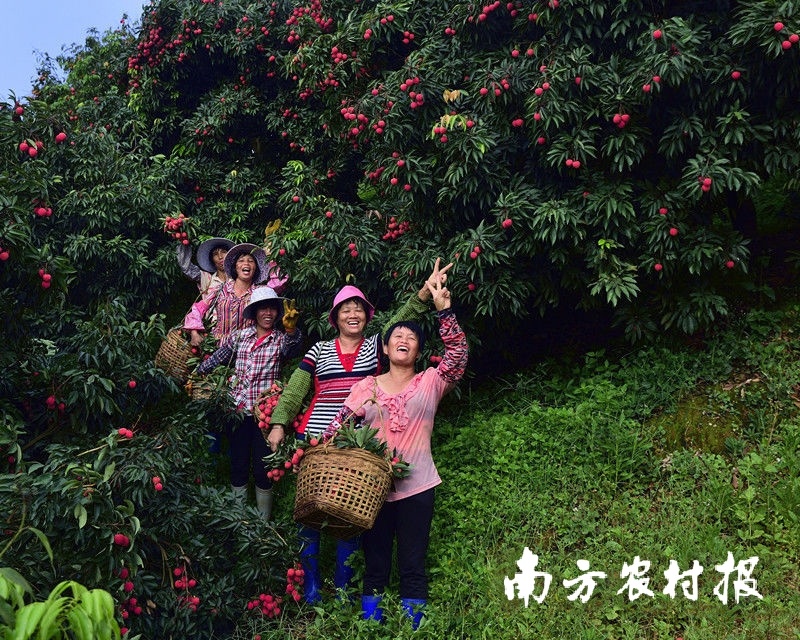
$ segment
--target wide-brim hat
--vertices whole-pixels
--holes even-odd
[[[227,238],[211,238],[201,243],[197,250],[197,263],[201,270],[211,273],[215,273],[217,269],[211,257],[215,249],[219,248],[223,248],[227,251],[236,244]]]
[[[332,307],[329,313],[329,322],[334,329],[339,329],[335,319],[338,312],[338,307],[345,302],[352,299],[359,299],[364,306],[367,317],[367,323],[369,323],[374,315],[375,311],[374,307],[366,298],[362,291],[356,287],[351,285],[345,285],[335,296]]]
[[[265,286],[255,287],[251,294],[250,301],[243,311],[243,318],[251,320],[255,320],[255,315],[258,308],[265,302],[274,302],[278,307],[279,311],[279,315],[283,315],[281,309],[283,302],[286,298],[280,296],[270,287]]]
[[[252,255],[256,262],[258,269],[258,273],[252,281],[256,284],[266,280],[269,276],[269,270],[267,266],[267,259],[264,250],[256,245],[251,243],[240,243],[230,248],[225,258],[224,265],[226,274],[230,279],[235,280],[236,276],[236,272],[235,268],[236,262],[242,255]]]

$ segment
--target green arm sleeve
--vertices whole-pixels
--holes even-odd
[[[277,405],[274,409],[270,421],[270,425],[280,424],[286,427],[290,427],[301,408],[304,400],[310,389],[312,384],[311,374],[298,367],[293,373],[283,390]]]
[[[396,322],[411,320],[415,321],[422,317],[428,310],[428,302],[421,301],[415,292],[409,299],[385,324],[382,328],[381,337]]]

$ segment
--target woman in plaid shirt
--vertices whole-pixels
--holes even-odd
[[[281,364],[285,360],[299,354],[303,334],[296,328],[298,312],[285,298],[280,298],[271,287],[258,287],[251,294],[249,304],[244,308],[243,317],[254,324],[229,334],[216,351],[198,367],[197,372],[203,376],[219,365],[234,364],[235,374],[231,382],[230,395],[243,421],[231,420],[227,429],[230,444],[231,478],[232,491],[243,500],[246,495],[251,466],[255,479],[257,505],[267,521],[271,515],[272,503],[272,483],[267,477],[263,458],[271,452],[252,414],[252,410],[260,394],[269,389],[280,376]],[[281,320],[285,331],[278,328]]]

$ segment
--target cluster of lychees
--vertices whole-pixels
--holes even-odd
[[[348,134],[352,137],[356,137],[365,129],[369,122],[369,118],[364,114],[360,112],[357,112],[355,106],[344,106],[340,109],[340,113],[344,119],[354,125],[348,130]]]
[[[189,576],[187,569],[184,567],[175,567],[173,570],[173,575],[175,578],[173,585],[175,589],[181,591],[177,601],[192,612],[196,612],[200,603],[200,597],[193,595],[188,591],[197,585],[197,581]]]
[[[121,617],[126,620],[132,615],[142,615],[142,609],[138,602],[137,598],[130,596],[121,603]],[[118,576],[123,582],[123,590],[129,594],[133,591],[134,586],[133,582],[128,579],[130,574],[128,569],[125,567],[121,567],[118,572]]]
[[[286,19],[285,23],[290,26],[296,24],[306,16],[312,19],[324,33],[330,31],[334,23],[333,18],[325,17],[322,12],[322,4],[321,0],[314,0],[307,6],[295,7],[292,11],[291,15]],[[292,27],[287,38],[287,43],[291,44],[300,42],[300,36]]]
[[[273,454],[269,457],[269,463],[275,466],[267,471],[267,476],[271,481],[276,482],[283,478],[287,471],[296,470],[305,454],[305,442],[298,442],[295,446],[294,442],[284,441],[277,452]],[[318,438],[311,438],[308,442],[308,446],[314,447],[319,444]]]
[[[38,217],[51,217],[53,212],[52,213],[52,208],[44,206],[44,203],[38,202],[34,202],[35,205],[33,210],[34,214]]]
[[[46,289],[50,288],[52,279],[52,275],[43,268],[38,269],[38,273],[41,279],[41,284],[40,282],[42,288]]]
[[[713,181],[709,176],[702,176],[698,176],[698,182],[702,191],[705,192],[710,192]]]
[[[267,476],[270,481],[275,482],[279,481],[285,474],[287,472],[283,469],[278,468],[274,469],[267,470]]]
[[[613,123],[620,129],[624,128],[630,120],[630,115],[626,113],[615,113],[612,119]]]
[[[282,386],[278,383],[273,383],[271,387],[260,396],[257,403],[254,411],[258,426],[266,439],[270,428],[270,418],[279,401],[282,390]],[[278,482],[293,465],[287,460],[285,464],[281,462],[281,466],[268,470],[267,476],[272,482]],[[291,428],[295,431],[301,422],[303,415],[302,413],[295,417]],[[299,457],[296,462],[299,463]]]
[[[479,94],[482,96],[486,96],[491,93],[498,98],[502,94],[503,90],[508,91],[510,90],[510,81],[505,76],[498,82],[492,81],[490,84],[491,88],[484,86],[479,89]],[[540,95],[543,90],[540,86],[535,91],[536,95]],[[545,84],[549,90],[549,84],[545,83]]]
[[[286,590],[287,596],[291,597],[295,602],[299,602],[302,597],[301,589],[304,583],[304,576],[305,574],[301,564],[296,563],[294,567],[287,568],[287,583]]]
[[[130,573],[128,569],[123,566],[118,570],[117,575],[123,582],[122,587],[123,591],[128,595],[120,604],[120,617],[127,623],[130,621],[132,616],[137,616],[141,615],[143,611],[136,597],[130,595],[134,588],[134,583],[129,579]],[[120,626],[120,635],[125,636],[128,632],[127,626]]]
[[[31,158],[35,158],[40,151],[44,149],[44,143],[40,140],[30,141],[32,140],[24,140],[19,143],[18,148],[21,153],[26,154]]]
[[[268,594],[261,593],[257,598],[247,603],[247,609],[250,611],[257,611],[269,618],[277,617],[281,612],[282,598]]]
[[[184,230],[184,226],[188,219],[181,211],[177,217],[167,215],[164,222],[164,231],[184,245],[189,245],[188,233]]]
[[[57,410],[62,413],[65,409],[65,404],[63,401],[61,402],[58,401],[55,395],[49,395],[46,400],[45,403],[48,410],[53,411]]]
[[[399,85],[400,91],[407,92],[410,99],[409,108],[414,109],[421,107],[424,103],[424,94],[420,91],[416,91],[411,88],[421,83],[420,77],[408,77],[407,79]],[[402,41],[411,40],[414,36],[412,32],[404,32],[409,34]]]
[[[296,469],[305,453],[303,447],[297,447],[290,451],[290,456],[282,450],[278,452],[278,456],[282,459],[284,454],[288,457],[279,464],[283,465],[271,469],[267,471],[267,476],[272,482],[276,482],[283,478],[287,471]],[[309,442],[309,446],[316,446],[318,442],[317,438],[312,438]]]
[[[389,220],[387,232],[382,237],[383,240],[394,240],[401,236],[410,230],[410,223],[407,221],[397,221],[393,215]]]
[[[269,390],[263,393],[259,398],[256,408],[256,416],[258,420],[258,426],[263,431],[268,431],[270,426],[270,418],[274,409],[277,405],[280,399],[280,395],[283,389],[279,383],[273,383]],[[303,418],[302,412],[295,417],[291,427],[295,429],[299,426]]]
[[[259,398],[258,405],[258,425],[260,429],[265,430],[269,429],[269,420],[276,405],[277,406],[282,388],[279,384],[273,383],[269,390]]]

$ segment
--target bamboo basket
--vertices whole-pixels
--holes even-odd
[[[298,473],[293,517],[296,522],[314,529],[324,531],[338,539],[346,540],[371,528],[389,492],[392,482],[391,466],[388,461],[377,455],[358,448],[339,449],[331,445],[320,445],[306,450]]]
[[[214,381],[195,375],[190,375],[185,387],[189,396],[194,400],[200,400],[209,399],[215,394],[217,387]]]
[[[189,373],[187,362],[191,355],[191,348],[189,343],[184,337],[180,327],[176,327],[169,330],[166,336],[162,342],[154,360],[155,365],[163,370],[172,377],[176,378],[179,382],[184,383],[188,380]]]

